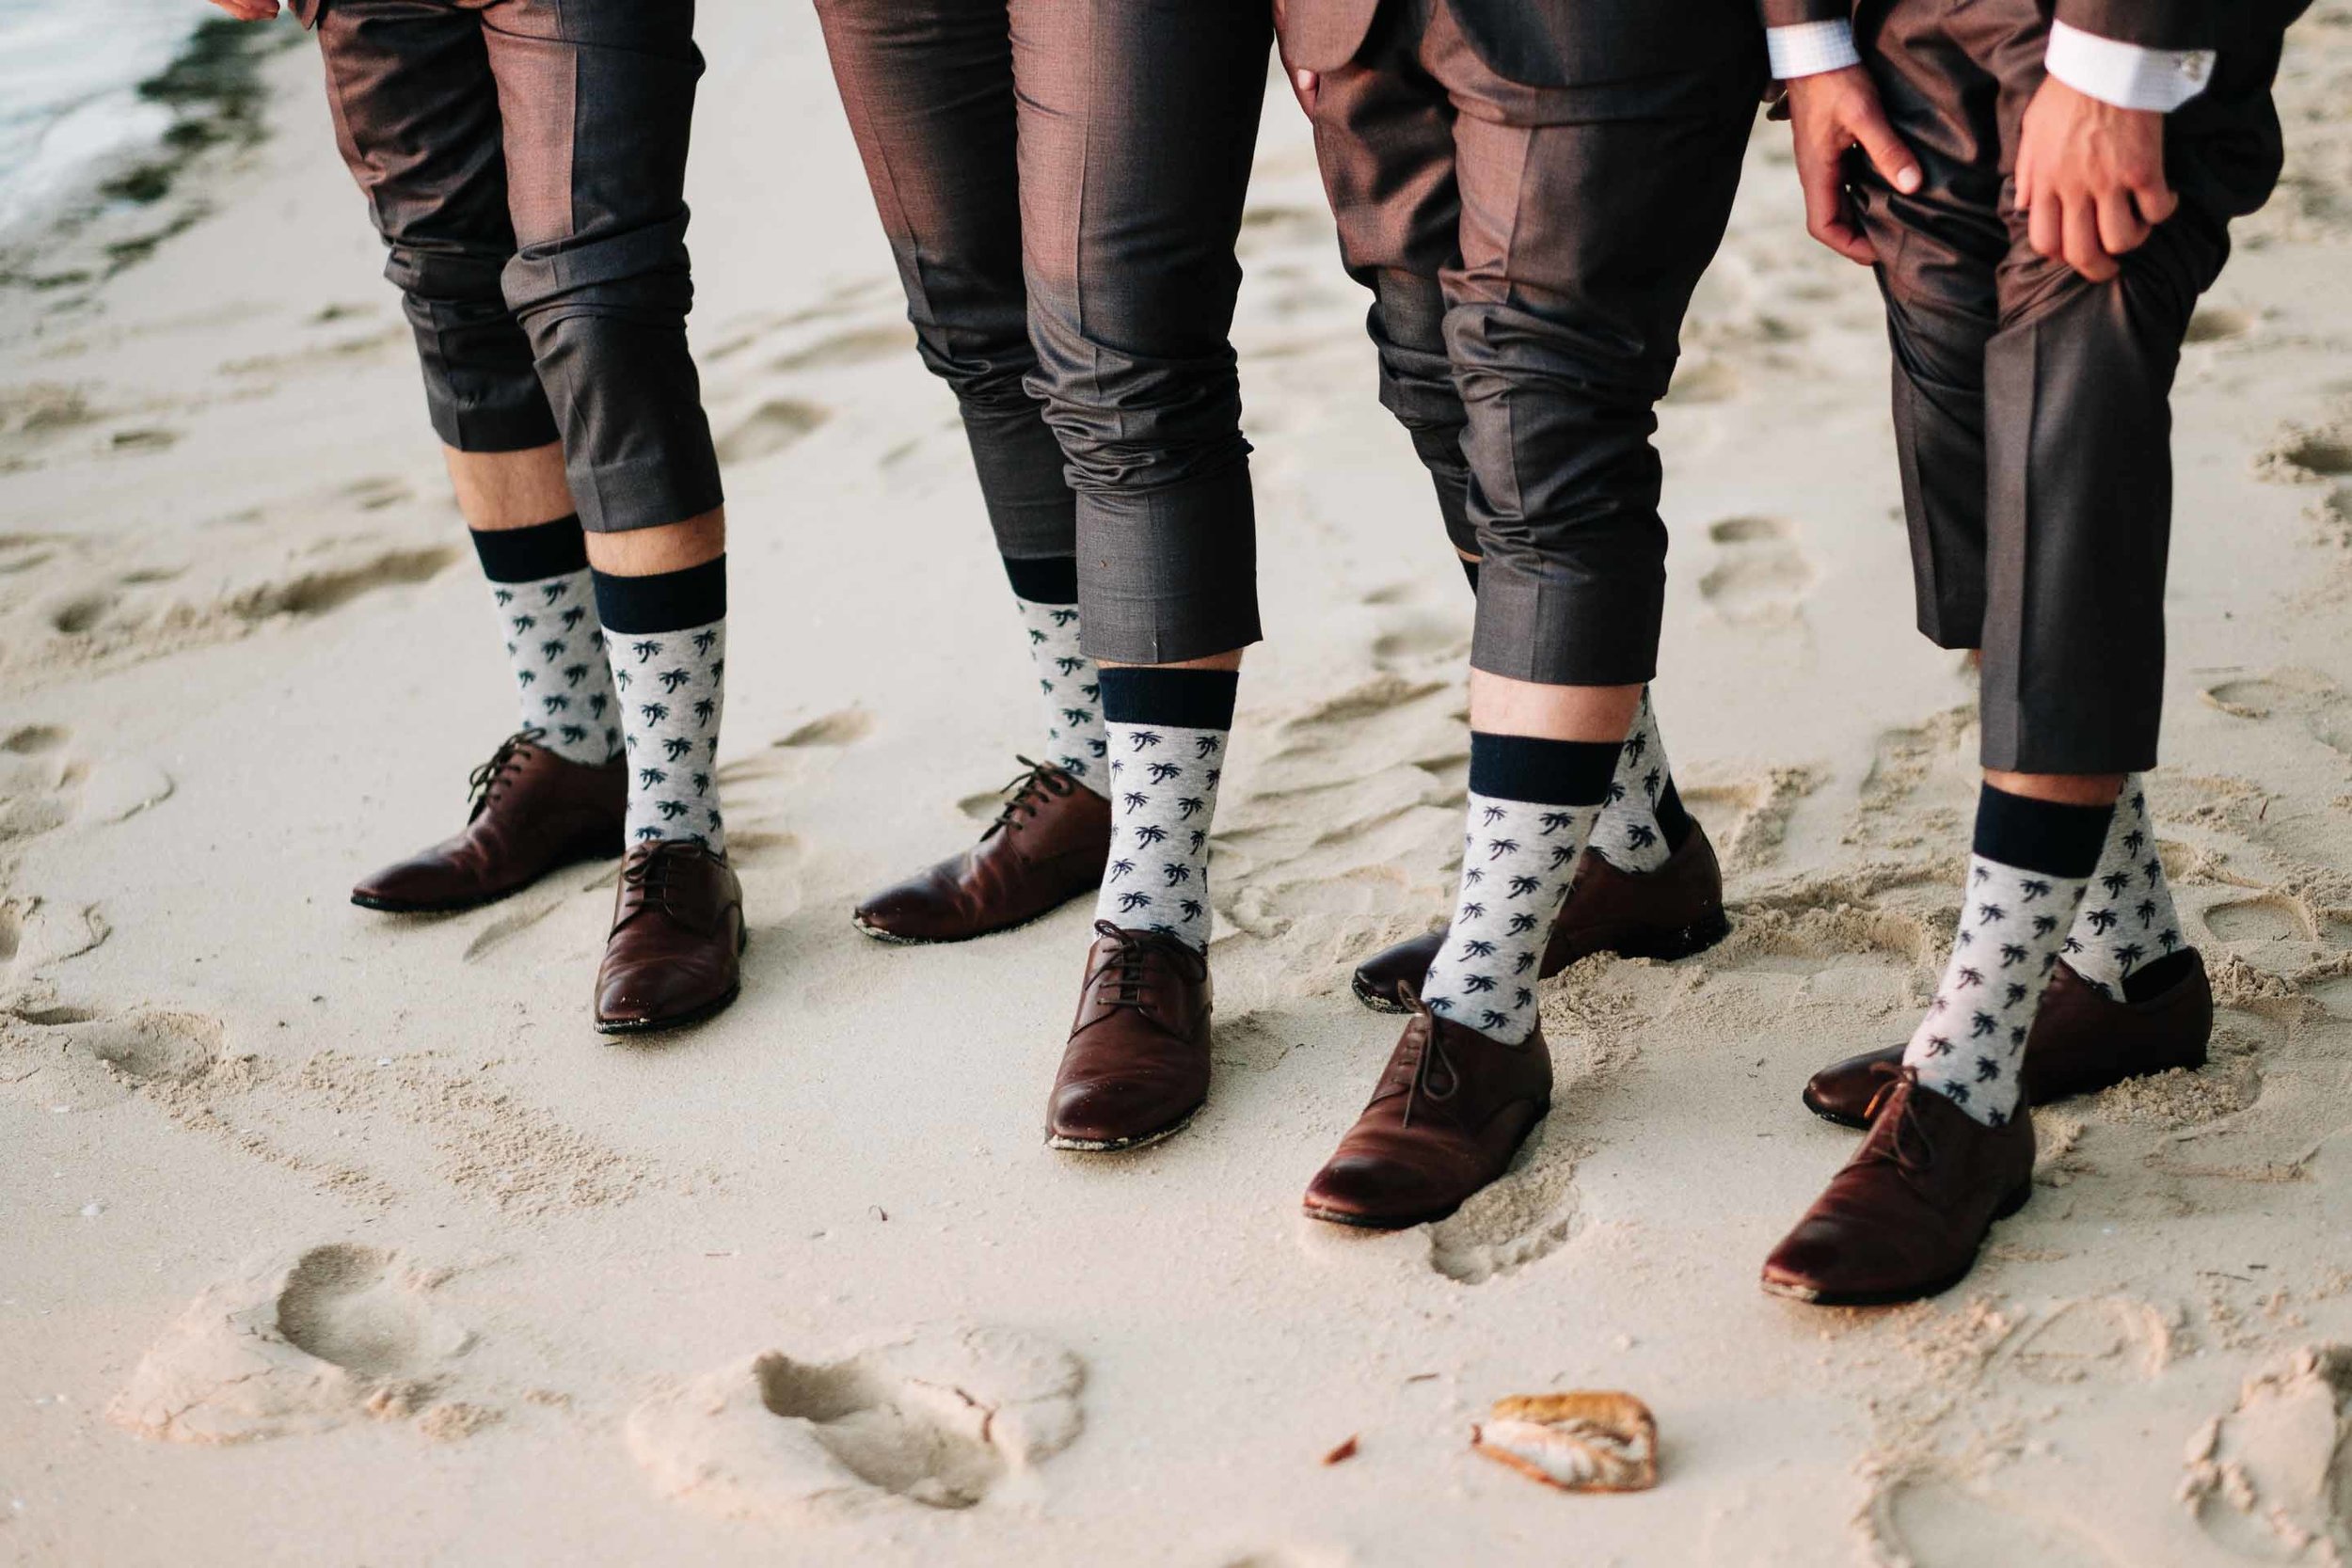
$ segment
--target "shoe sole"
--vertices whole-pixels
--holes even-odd
[[[1145,1148],[1174,1136],[1186,1129],[1205,1106],[1205,1101],[1165,1128],[1131,1138],[1104,1141],[1078,1139],[1049,1133],[1045,1140],[1046,1148],[1061,1151],[1088,1153],[1122,1153]]]
[[[1444,1220],[1457,1212],[1460,1207],[1458,1203],[1440,1210],[1407,1218],[1378,1218],[1302,1203],[1302,1212],[1311,1219],[1356,1229],[1375,1231],[1397,1231]]]
[[[688,1012],[651,1020],[596,1020],[595,1026],[599,1033],[613,1037],[652,1035],[682,1029],[705,1022],[729,1007],[740,995],[740,980],[718,998]],[[748,930],[739,942],[738,958],[748,949]]]
[[[352,905],[373,911],[396,914],[440,914],[463,912],[498,904],[524,893],[551,876],[579,864],[620,858],[621,849],[580,854],[549,864],[537,876],[504,891],[472,898],[439,902],[404,902],[373,897],[354,890],[349,898]]]
[[[1801,1094],[1801,1101],[1806,1110],[1820,1119],[1849,1130],[1867,1131],[1869,1122],[1834,1110],[1816,1101],[1809,1089]]]
[[[856,929],[872,940],[896,946],[952,945],[1020,929],[1038,923],[1084,895],[1087,889],[1061,902],[1019,921],[959,936],[919,937],[903,935],[871,924],[853,912],[850,923]]]
[[[1722,942],[1732,929],[1725,912],[1718,907],[1710,915],[1692,924],[1660,935],[1654,940],[1636,940],[1597,947],[1593,953],[1607,953],[1621,958],[1674,961],[1704,952]],[[1402,1015],[1411,1011],[1391,994],[1375,990],[1359,972],[1352,976],[1352,988],[1358,1000],[1368,1009],[1384,1014]]]
[[[1960,1284],[1973,1272],[1994,1225],[2015,1214],[2030,1200],[2033,1186],[2030,1179],[2019,1189],[2005,1198],[1993,1215],[1982,1237],[1964,1266],[1945,1278],[1916,1287],[1875,1291],[1830,1292],[1765,1280],[1759,1283],[1765,1293],[1808,1305],[1828,1307],[1867,1307],[1902,1305],[1937,1296]]]

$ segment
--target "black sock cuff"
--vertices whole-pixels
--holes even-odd
[[[1147,723],[1219,731],[1232,729],[1238,685],[1238,672],[1150,667],[1104,668],[1098,672],[1103,715],[1106,722]]]
[[[725,558],[723,554],[709,562],[680,571],[644,576],[618,576],[596,571],[594,578],[598,614],[607,632],[637,634],[671,631],[704,626],[723,619],[727,612]]]
[[[1008,578],[1017,597],[1029,602],[1055,605],[1073,605],[1078,603],[1076,568],[1073,555],[1025,559],[1001,557]]]
[[[2113,806],[2090,806],[2046,801],[2007,793],[1986,784],[1981,789],[1974,836],[1974,852],[1981,858],[2022,870],[2075,880],[2088,879],[2096,869],[2113,814]]]
[[[1673,778],[1669,774],[1653,807],[1653,812],[1669,851],[1678,851],[1692,832],[1693,822],[1680,798]]]
[[[1621,743],[1578,741],[1471,732],[1469,788],[1472,793],[1493,799],[1549,805],[1589,806],[1604,801],[1621,752]]]
[[[535,581],[581,570],[588,566],[584,531],[576,515],[569,515],[548,522],[517,529],[469,531],[485,575],[495,583],[516,583]]]

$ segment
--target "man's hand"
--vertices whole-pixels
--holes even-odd
[[[212,3],[236,20],[247,22],[271,20],[278,15],[280,8],[278,0],[212,0]]]
[[[2121,269],[2116,258],[2139,245],[2179,206],[2164,174],[2163,115],[2115,107],[2049,77],[2037,91],[2024,115],[2015,175],[2017,207],[2028,214],[2028,238],[2036,253],[2061,260],[2092,282],[2113,279]]]
[[[1850,148],[1860,145],[1880,175],[1906,195],[1920,187],[1921,168],[1886,119],[1870,78],[1863,68],[1855,66],[1797,78],[1788,84],[1795,158],[1805,202],[1808,232],[1824,245],[1863,265],[1877,261],[1873,246],[1853,217],[1848,197],[1843,159]]]
[[[1312,71],[1286,68],[1286,72],[1296,99],[1304,112],[1311,119],[1319,85],[1318,73]],[[1286,20],[1286,0],[1272,0],[1272,10],[1278,40]]]

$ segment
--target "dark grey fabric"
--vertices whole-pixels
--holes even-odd
[[[1686,95],[1716,67],[1738,62],[1761,70],[1762,49],[1756,0],[1439,0],[1482,63],[1503,80],[1526,86],[1577,89],[1578,113],[1642,116],[1689,108]],[[1357,55],[1384,0],[1286,0],[1283,29],[1284,57],[1295,66],[1320,71],[1337,69]]]
[[[1253,513],[1230,327],[1240,275],[1234,253],[1265,78],[1269,23],[1260,0],[817,0],[834,70],[906,291],[922,357],[958,394],[1001,554],[1018,559],[1076,550],[1085,652],[1115,663],[1170,663],[1227,651],[1258,640]]]
[[[2227,221],[2265,199],[2280,169],[2280,135],[2269,95],[2279,45],[2225,52],[2207,91],[2167,121],[2168,174],[2185,199],[2182,211],[2124,260],[2121,277],[2100,285],[2031,250],[2008,179],[2025,107],[2042,81],[2048,8],[2038,0],[1893,0],[1872,7],[1859,40],[1890,117],[1926,171],[1922,189],[1908,198],[1883,184],[1858,157],[1851,170],[1858,210],[1879,253],[1894,356],[1894,416],[1922,631],[1944,647],[1982,647],[1982,760],[1988,768],[2046,773],[2129,773],[2156,764],[2165,651],[2163,608],[2171,504],[2169,395],[2190,313],[2228,257]]]
[[[389,250],[386,275],[402,289],[422,364],[429,414],[441,440],[461,451],[517,451],[561,439],[581,526],[596,531],[670,525],[715,509],[723,499],[718,468],[683,325],[691,298],[682,188],[695,85],[701,71],[691,0],[324,0],[315,17],[338,143]]]
[[[1432,475],[1454,543],[1484,558],[1472,662],[1487,672],[1547,684],[1632,685],[1654,675],[1663,594],[1665,545],[1653,407],[1672,378],[1682,315],[1726,225],[1762,71],[1743,55],[1695,68],[1674,101],[1713,103],[1708,113],[1589,119],[1578,94],[1502,81],[1463,37],[1448,10],[1421,0],[1386,0],[1355,57],[1323,74],[1314,112],[1317,150],[1349,272],[1375,293],[1369,328],[1378,350],[1382,400],[1406,428]]]

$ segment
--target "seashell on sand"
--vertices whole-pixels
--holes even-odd
[[[1475,1451],[1556,1488],[1574,1492],[1627,1492],[1653,1488],[1658,1481],[1656,1423],[1648,1407],[1629,1394],[1615,1391],[1573,1391],[1561,1393],[1505,1397],[1493,1404],[1487,1419],[1472,1428],[1471,1444]]]

